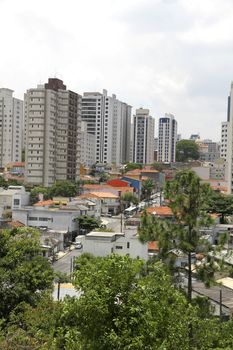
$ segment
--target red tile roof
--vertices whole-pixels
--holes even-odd
[[[148,250],[152,250],[159,251],[158,241],[149,241],[148,244]]]
[[[47,206],[55,204],[54,203],[54,201],[52,200],[44,200],[46,201],[41,201],[34,204],[34,206]]]
[[[160,216],[173,216],[173,214],[171,208],[166,206],[163,206],[159,207],[151,207],[147,208],[147,212],[150,214]]]

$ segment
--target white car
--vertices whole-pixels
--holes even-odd
[[[81,242],[75,242],[74,245],[75,249],[82,249],[82,247],[83,247]]]

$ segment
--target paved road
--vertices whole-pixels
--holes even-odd
[[[63,272],[69,274],[70,274],[71,270],[72,262],[75,257],[79,255],[78,250],[76,250],[74,249],[66,255],[54,263],[53,266],[54,270],[57,271]]]
[[[53,266],[54,270],[70,274],[71,272],[72,263],[74,258],[80,255],[80,251],[75,249],[74,249],[63,257],[54,263]],[[116,216],[118,217],[103,217],[101,218],[103,222],[108,226],[106,227],[113,229],[114,232],[120,232],[121,224],[120,216]]]

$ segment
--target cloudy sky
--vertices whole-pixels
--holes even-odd
[[[0,0],[0,11],[1,15],[0,28],[1,32],[0,87],[8,87],[14,89],[16,97],[22,98],[25,90],[45,82],[49,76],[63,79],[68,88],[80,93],[87,91],[101,91],[106,88],[109,94],[115,93],[119,99],[131,104],[134,109],[140,107],[149,108],[156,120],[166,112],[174,113],[178,122],[178,128],[183,137],[188,137],[192,133],[200,133],[202,138],[211,138],[217,141],[220,137],[220,123],[226,119],[226,103],[233,74],[233,0],[81,0],[42,0],[38,1],[26,0]]]

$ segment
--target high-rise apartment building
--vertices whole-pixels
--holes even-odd
[[[231,89],[228,98],[227,118],[228,124],[227,143],[227,149],[226,158],[227,166],[228,174],[227,172],[228,189],[228,193],[233,193],[233,81],[231,84]]]
[[[166,112],[165,117],[159,118],[159,133],[158,140],[159,138],[158,155],[158,161],[160,162],[164,162],[168,163],[175,162],[176,158],[176,152],[177,130],[177,122],[172,114],[167,114]]]
[[[227,151],[228,139],[229,127],[229,123],[228,121],[226,122],[222,122],[221,125],[221,140],[220,153],[220,157],[224,159],[225,161],[227,158]]]
[[[82,165],[85,166],[91,167],[94,163],[95,165],[95,135],[92,134],[87,132],[87,123],[83,121],[81,123],[81,156],[80,160]]]
[[[17,162],[21,161],[22,156],[23,144],[24,120],[23,115],[23,101],[19,99],[13,97],[13,90],[5,88],[1,88],[0,91],[0,167],[3,167],[7,164],[11,162]]]
[[[133,124],[133,162],[137,163],[148,164],[153,163],[154,159],[154,129],[155,125],[154,120],[150,115],[149,109],[140,108],[136,110],[136,115],[134,115]]]
[[[76,180],[79,178],[80,146],[81,108],[82,99],[80,95],[67,89],[61,80],[53,78],[43,85],[39,85],[35,88],[29,89],[25,95],[25,143],[25,147],[26,169],[25,168],[26,182],[34,184],[41,184],[45,186],[50,186],[57,180]]]
[[[85,92],[82,101],[82,120],[87,123],[87,132],[94,135],[96,140],[95,161],[98,163],[110,164],[114,162],[120,164],[125,161],[129,161],[130,153],[130,140],[131,106],[116,99],[116,95],[108,96],[105,89],[102,94],[98,92]]]

